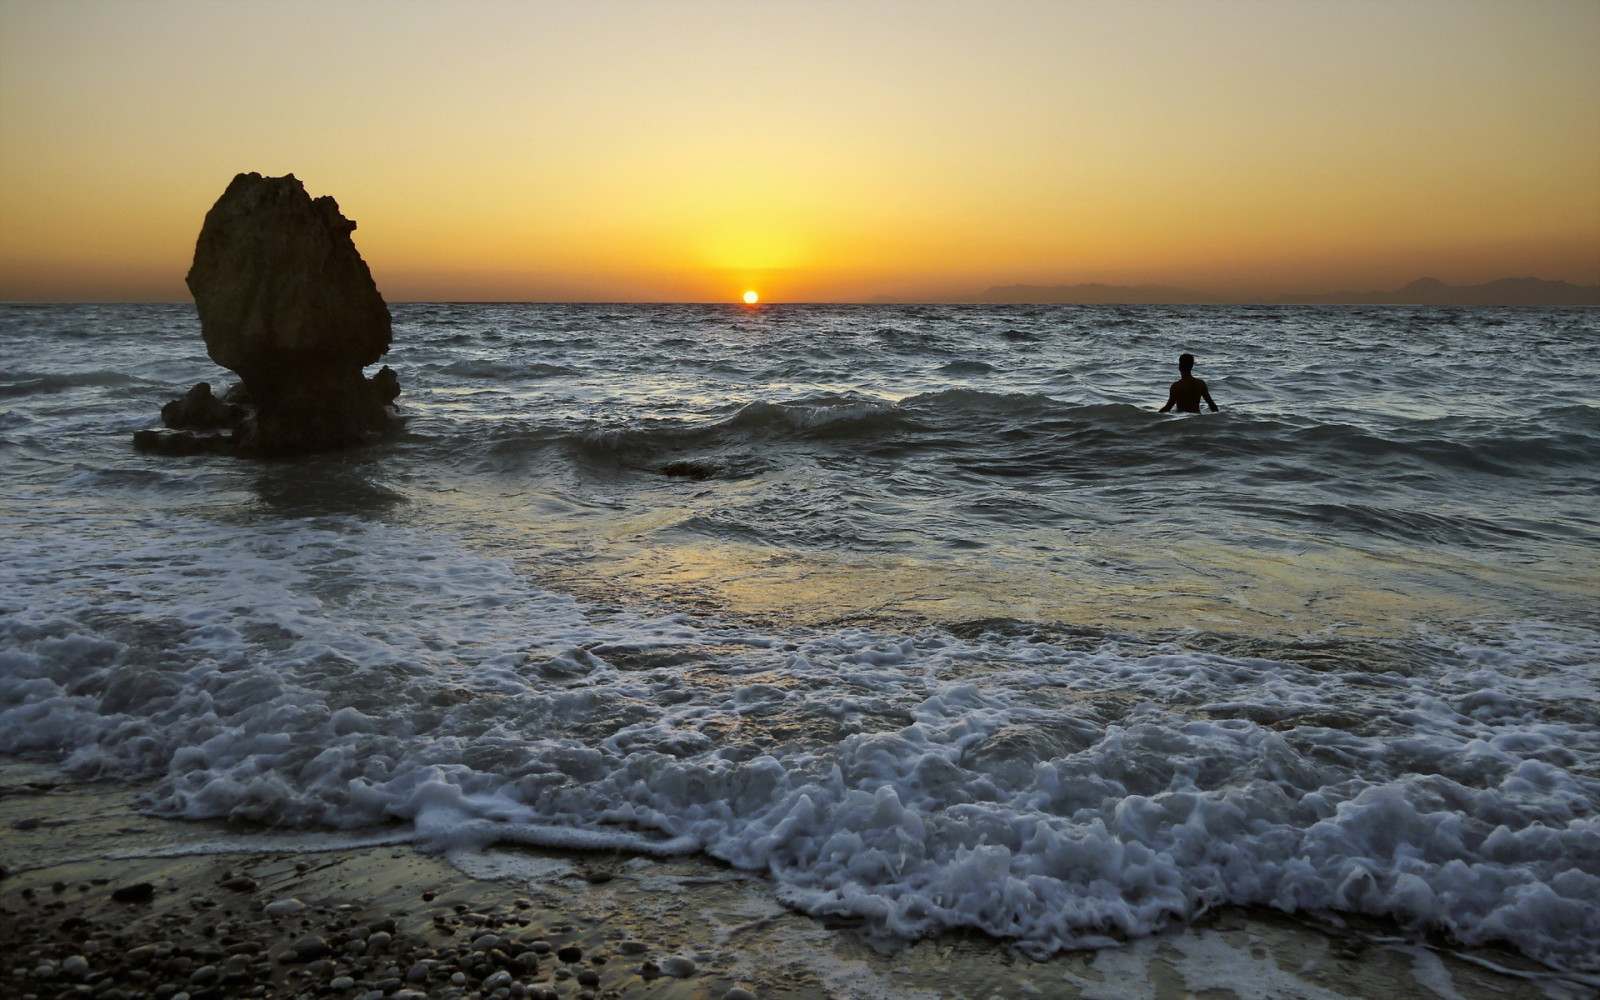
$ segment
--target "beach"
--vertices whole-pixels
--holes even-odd
[[[613,852],[499,851],[469,860],[416,852],[394,831],[351,837],[314,837],[211,823],[180,823],[140,814],[124,787],[78,783],[54,768],[10,759],[0,762],[0,828],[5,831],[0,980],[17,997],[321,997],[477,997],[490,995],[713,1000],[744,995],[789,1000],[988,1000],[995,997],[1150,998],[1399,1000],[1419,996],[1575,1000],[1594,987],[1593,977],[1561,976],[1504,949],[1459,950],[1418,942],[1380,921],[1299,920],[1259,909],[1225,908],[1182,929],[1104,951],[1073,952],[1038,962],[979,935],[946,935],[885,953],[837,922],[818,921],[780,905],[769,882],[695,858],[657,860]],[[150,886],[121,902],[115,893]]]

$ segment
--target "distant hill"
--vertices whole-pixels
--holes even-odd
[[[1563,281],[1550,281],[1528,277],[1503,279],[1479,285],[1452,286],[1432,278],[1419,279],[1394,292],[1344,292],[1321,295],[1286,296],[1275,301],[1287,303],[1401,304],[1451,306],[1555,306],[1600,305],[1600,285],[1579,286]]]
[[[1419,279],[1398,290],[1287,295],[1268,298],[1232,298],[1155,285],[1120,286],[1095,283],[1057,286],[1023,285],[994,286],[980,293],[927,300],[944,303],[1023,304],[1202,304],[1231,303],[1314,304],[1383,304],[1451,306],[1579,306],[1600,305],[1600,285],[1576,285],[1563,281],[1549,281],[1530,277],[1503,279],[1479,285],[1453,286],[1432,278]],[[872,301],[895,302],[892,298],[880,296]]]

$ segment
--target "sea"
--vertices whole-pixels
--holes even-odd
[[[311,831],[384,829],[424,851],[474,852],[505,844],[707,857],[763,878],[786,907],[856,925],[889,945],[949,931],[991,936],[1034,956],[1128,942],[1228,905],[1373,917],[1432,941],[1505,946],[1560,970],[1600,971],[1600,310],[1323,306],[395,304],[392,350],[405,420],[386,440],[349,452],[273,461],[140,455],[129,439],[194,382],[232,382],[206,355],[192,304],[0,304],[0,751],[141,789],[141,807],[159,816]],[[1160,413],[1180,352],[1192,353],[1219,412]]]

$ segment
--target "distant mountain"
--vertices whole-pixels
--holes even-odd
[[[924,300],[943,303],[1026,304],[1203,304],[1228,303],[1319,304],[1379,304],[1457,306],[1579,306],[1600,305],[1600,286],[1528,278],[1503,279],[1479,285],[1453,286],[1432,278],[1422,278],[1394,291],[1375,291],[1288,295],[1269,298],[1227,297],[1156,285],[1119,286],[1096,283],[1054,286],[1020,285],[994,286],[981,293]],[[902,301],[881,295],[874,302]]]
[[[1555,306],[1600,305],[1600,285],[1579,286],[1563,281],[1550,281],[1528,277],[1503,279],[1479,285],[1452,286],[1432,278],[1422,278],[1392,292],[1344,292],[1320,295],[1285,296],[1275,300],[1282,303],[1389,304],[1453,306]]]

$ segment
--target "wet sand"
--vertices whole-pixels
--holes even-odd
[[[569,1000],[985,1000],[1036,997],[1066,1000],[1152,1000],[1252,998],[1323,1000],[1577,998],[1592,996],[1600,978],[1558,975],[1513,953],[1492,949],[1457,950],[1413,938],[1377,921],[1307,920],[1262,910],[1223,909],[1183,928],[1114,949],[1067,953],[1037,962],[980,935],[946,935],[887,952],[876,951],[853,927],[816,920],[783,907],[768,881],[705,860],[506,848],[455,857],[419,854],[400,828],[338,835],[285,834],[228,824],[175,822],[142,815],[128,786],[78,782],[47,765],[0,759],[0,996],[202,1000],[229,998],[557,998]]]

